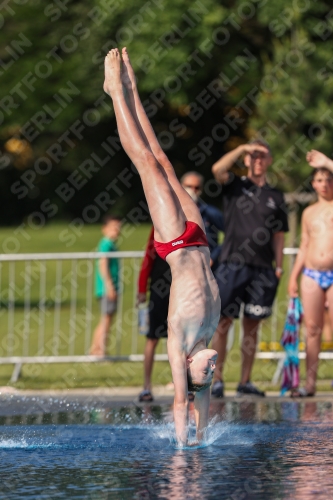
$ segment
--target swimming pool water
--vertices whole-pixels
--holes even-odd
[[[208,431],[206,447],[179,451],[174,447],[170,405],[158,406],[154,405],[119,407],[113,407],[112,402],[97,404],[90,401],[83,404],[65,400],[29,400],[13,396],[1,400],[0,419],[0,499],[148,499],[225,499],[236,500],[333,498],[333,410],[331,402],[271,402],[261,400],[256,402],[213,402],[211,406],[211,423]]]

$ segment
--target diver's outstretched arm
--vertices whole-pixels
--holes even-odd
[[[196,393],[194,401],[195,412],[196,430],[196,436],[199,443],[205,438],[204,432],[208,425],[209,412],[210,394],[210,387]]]
[[[177,341],[173,341],[168,338],[168,355],[173,377],[175,395],[174,398],[174,420],[177,445],[182,447],[187,445],[188,433],[188,392],[187,369],[187,362],[186,355]]]

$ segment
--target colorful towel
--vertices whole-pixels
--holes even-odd
[[[295,298],[291,298],[289,302],[287,316],[282,336],[281,343],[285,350],[286,354],[282,374],[281,395],[284,395],[287,391],[299,386],[299,338],[300,327],[303,316],[303,310],[299,297]]]

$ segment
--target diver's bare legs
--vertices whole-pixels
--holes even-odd
[[[205,230],[200,213],[197,206],[193,201],[189,195],[180,184],[177,178],[172,165],[160,145],[142,104],[137,88],[135,76],[126,48],[122,48],[123,67],[122,74],[122,81],[127,90],[129,99],[129,106],[132,114],[137,124],[142,136],[158,162],[162,166],[166,173],[168,181],[178,200],[185,214],[186,219],[196,223],[204,230]]]
[[[186,217],[179,202],[173,193],[163,168],[159,164],[140,132],[126,101],[121,80],[121,58],[118,49],[112,49],[105,58],[105,74],[104,91],[112,97],[120,139],[125,151],[138,170],[140,175],[148,205],[153,221],[155,232],[155,239],[162,242],[166,242],[176,238],[184,231]]]

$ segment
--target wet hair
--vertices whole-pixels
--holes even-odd
[[[325,173],[329,174],[329,177],[332,178],[333,178],[333,174],[330,170],[325,167],[318,167],[320,168],[315,168],[311,173],[310,178],[311,176],[311,181],[313,181],[317,173]]]
[[[272,157],[272,152],[270,146],[265,140],[259,138],[255,138],[248,142],[248,144],[257,144],[262,146],[266,148],[269,152]]]
[[[188,171],[190,172],[186,172],[180,179],[180,183],[183,184],[187,177],[192,176],[194,176],[198,178],[200,183],[201,188],[203,187],[204,183],[204,178],[199,172],[193,171]]]
[[[122,218],[118,215],[110,214],[105,214],[102,219],[102,225],[105,226],[110,222],[115,221],[121,222]]]
[[[204,384],[198,384],[193,381],[190,371],[190,369],[187,370],[188,389],[189,392],[199,392],[211,386],[211,382]]]

